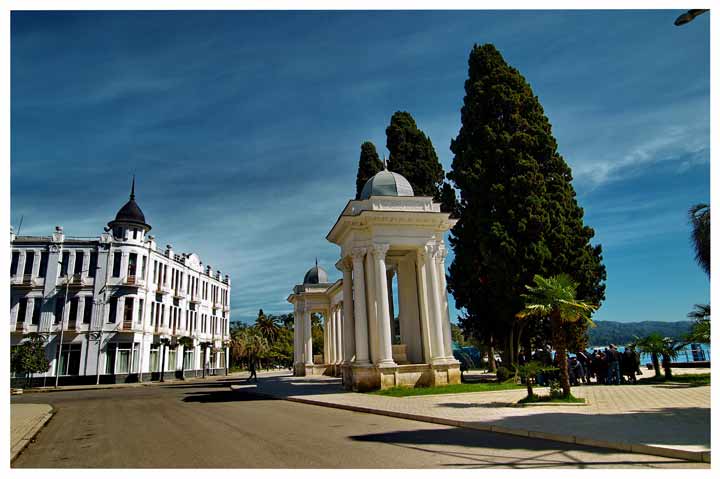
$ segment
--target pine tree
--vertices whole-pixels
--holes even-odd
[[[583,224],[583,211],[577,203],[570,169],[558,152],[551,128],[538,99],[522,75],[508,64],[493,45],[475,45],[469,57],[469,77],[466,81],[461,131],[451,144],[454,157],[449,178],[460,192],[459,220],[450,239],[455,254],[447,283],[455,298],[457,306],[467,311],[460,324],[465,331],[480,339],[492,339],[504,346],[505,361],[514,361],[527,320],[520,320],[514,315],[524,307],[520,296],[536,274],[548,276],[566,272],[577,284],[577,295],[597,305],[604,299],[605,268],[602,264],[601,247],[589,244],[595,232]]]
[[[361,192],[365,184],[370,178],[383,169],[383,165],[379,157],[374,144],[372,142],[366,141],[361,146],[361,150],[356,181],[356,200],[360,198]]]
[[[386,129],[387,142],[386,146],[390,154],[388,162],[388,169],[405,177],[411,184],[415,196],[430,196],[439,202],[441,198],[441,188],[444,177],[444,173],[431,141],[417,126],[412,116],[407,112],[398,111],[393,114],[389,125]]]

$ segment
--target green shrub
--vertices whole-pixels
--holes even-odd
[[[556,399],[564,397],[562,387],[560,381],[554,379],[549,382],[550,394],[550,398],[552,399]]]
[[[513,377],[514,377],[514,371],[502,366],[501,366],[497,368],[496,376],[499,383],[500,382],[504,382]]]

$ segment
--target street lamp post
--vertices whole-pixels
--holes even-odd
[[[70,282],[76,275],[80,278],[82,274],[91,271],[88,269],[66,276],[65,293],[62,314],[60,321],[60,334],[59,338],[58,351],[56,359],[55,376],[55,387],[57,388],[59,384],[60,364],[60,359],[61,361],[64,327],[65,312],[67,305],[67,300]],[[62,264],[60,261],[58,264]]]
[[[677,17],[674,23],[675,26],[681,26],[686,24],[690,22],[700,15],[704,13],[709,11],[709,9],[690,9],[685,13]]]

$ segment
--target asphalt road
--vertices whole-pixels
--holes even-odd
[[[251,393],[231,391],[227,380],[116,389],[36,393],[12,398],[12,402],[53,404],[57,413],[12,465],[16,468],[389,468],[493,468],[500,467],[521,468],[708,467],[708,465],[671,459],[491,433],[257,397]]]

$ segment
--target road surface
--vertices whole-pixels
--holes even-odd
[[[57,413],[12,465],[16,468],[441,468],[547,468],[678,467],[707,468],[708,464],[689,463],[685,461],[471,430],[258,397],[249,392],[231,391],[228,385],[239,380],[226,378],[206,381],[112,389],[37,393],[13,397],[11,401],[21,403],[50,403]]]

